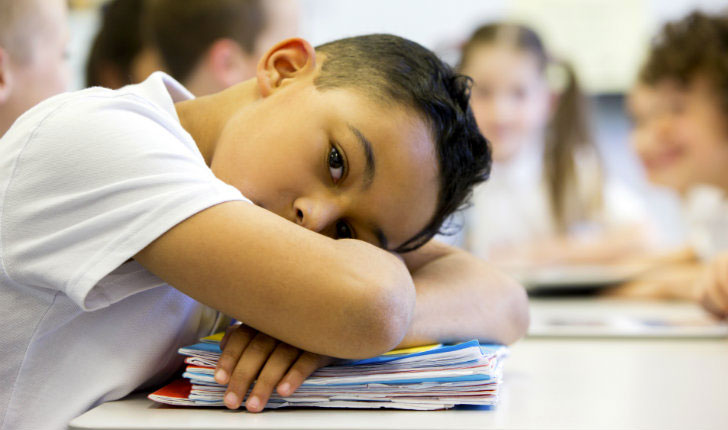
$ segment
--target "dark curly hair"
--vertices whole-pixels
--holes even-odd
[[[394,250],[401,253],[411,251],[423,245],[439,232],[444,221],[467,202],[474,186],[488,179],[491,165],[491,152],[489,142],[481,135],[469,105],[471,79],[456,73],[433,53],[416,43],[393,35],[375,34],[338,40],[316,47],[317,52],[324,54],[322,69],[314,83],[319,90],[347,87],[359,90],[378,101],[399,103],[418,112],[430,127],[434,138],[439,164],[439,187],[437,207],[434,215],[424,229]]]
[[[666,24],[653,41],[649,55],[639,75],[639,80],[648,85],[653,86],[664,80],[672,80],[684,87],[689,86],[697,76],[707,78],[720,99],[721,108],[728,114],[728,15],[710,15],[697,11],[680,20]]]

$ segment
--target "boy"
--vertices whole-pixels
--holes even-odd
[[[728,17],[694,12],[683,19],[667,24],[655,40],[630,99],[630,108],[635,119],[634,146],[642,160],[649,178],[654,183],[672,188],[688,200],[687,215],[692,248],[689,252],[681,252],[669,257],[670,264],[655,275],[625,288],[622,294],[669,298],[693,298],[701,294],[695,283],[703,269],[703,263],[728,248],[728,202],[724,199],[728,188],[728,130],[725,124],[728,117],[728,64],[725,59],[728,48]],[[718,195],[694,192],[699,185],[710,185],[718,191]]]
[[[0,378],[13,388],[0,396],[5,427],[60,426],[92,406],[164,380],[178,367],[177,348],[214,329],[200,302],[246,323],[251,340],[231,375],[238,389],[248,381],[241,373],[260,371],[261,389],[248,409],[259,411],[283,366],[300,354],[308,373],[328,356],[348,358],[372,356],[396,346],[472,338],[510,343],[524,334],[528,320],[524,290],[469,255],[430,241],[444,218],[460,206],[474,184],[486,179],[491,158],[486,140],[479,134],[468,105],[468,79],[458,76],[423,47],[395,36],[373,35],[337,41],[314,49],[302,39],[290,39],[273,46],[258,63],[257,77],[213,95],[196,99],[164,74],[154,74],[142,84],[115,91],[95,88],[56,97],[30,111],[4,136],[0,158],[0,252],[0,314],[6,330],[0,339],[0,350],[7,351],[0,368]],[[229,359],[245,346],[244,329],[225,346]]]
[[[212,94],[255,76],[257,61],[267,49],[277,41],[297,35],[298,6],[294,0],[155,0],[117,0],[109,3],[104,10],[102,26],[94,41],[87,64],[87,86],[102,86],[115,89],[127,84],[141,82],[155,70],[164,70],[197,96]]]
[[[145,35],[149,46],[156,52],[164,68],[195,95],[205,95],[214,93],[255,76],[256,63],[269,47],[281,40],[298,35],[298,3],[292,0],[157,0],[150,3],[147,11]]]
[[[62,0],[0,0],[0,138],[4,134],[18,116],[37,103],[66,89],[69,77],[69,71],[66,62],[66,47],[68,40],[68,32],[66,20],[66,2]]]

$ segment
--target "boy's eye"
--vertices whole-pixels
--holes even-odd
[[[328,154],[328,158],[327,160],[330,173],[334,183],[338,183],[341,179],[343,177],[345,168],[344,164],[344,160],[342,156],[336,147],[332,146]]]
[[[353,238],[352,228],[344,221],[341,220],[336,222],[336,239]]]

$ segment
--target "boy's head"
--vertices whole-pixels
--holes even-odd
[[[66,48],[68,37],[66,1],[62,0],[0,0],[0,137],[6,131],[17,117],[29,108],[46,98],[66,90],[70,74],[66,61]]]
[[[144,30],[147,48],[155,50],[163,68],[171,75],[181,82],[193,93],[199,96],[213,93],[255,76],[257,61],[274,43],[297,34],[298,18],[297,3],[293,0],[152,0],[145,13]]]
[[[357,237],[391,250],[405,252],[421,246],[437,233],[443,221],[464,203],[474,185],[487,179],[491,161],[489,145],[478,129],[468,104],[470,84],[469,78],[456,74],[431,52],[413,42],[391,35],[371,35],[340,40],[320,46],[314,51],[304,40],[290,39],[275,46],[260,60],[256,84],[260,97],[248,107],[231,116],[218,139],[210,167],[218,176],[239,188],[256,203],[292,221],[335,238]]]
[[[630,108],[635,121],[634,144],[652,181],[684,192],[698,183],[708,183],[728,189],[728,174],[725,169],[728,164],[728,54],[728,17],[695,12],[681,20],[667,24],[655,40],[630,98]]]

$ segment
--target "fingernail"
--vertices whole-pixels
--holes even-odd
[[[260,401],[258,397],[257,396],[253,396],[248,399],[246,403],[246,407],[250,410],[256,411],[259,409],[260,405]]]
[[[230,392],[225,395],[224,400],[225,405],[230,408],[234,409],[238,407],[239,403],[239,401],[238,397],[235,393],[231,392]]]
[[[286,396],[289,395],[290,388],[290,384],[286,382],[283,382],[279,387],[279,391],[282,395]]]
[[[223,384],[227,382],[227,378],[228,376],[226,371],[222,369],[217,369],[215,372],[215,376],[216,382]]]

